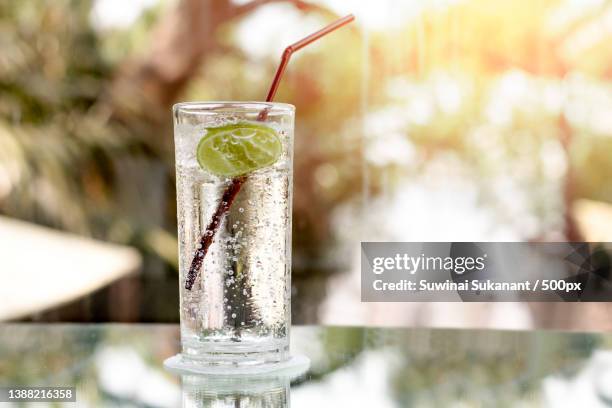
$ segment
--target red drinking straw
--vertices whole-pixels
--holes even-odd
[[[220,226],[224,216],[228,211],[246,179],[246,174],[233,179],[224,192],[220,202],[212,218],[199,242],[187,276],[185,282],[185,289],[191,290],[201,268],[205,256]],[[285,49],[266,98],[266,103],[273,100],[285,70],[293,53],[301,49],[331,32],[353,21],[355,16],[350,14],[337,20],[318,31],[290,45]],[[268,107],[258,115],[258,120],[262,121],[266,119],[268,112]]]
[[[269,102],[273,100],[284,72],[293,53],[301,49],[329,33],[353,21],[355,17],[351,14],[348,15],[337,20],[320,30],[290,45],[285,49],[266,98],[266,101]]]

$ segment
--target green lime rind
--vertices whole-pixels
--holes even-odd
[[[282,152],[282,145],[281,140],[277,132],[268,126],[245,122],[225,126],[208,128],[205,135],[198,144],[196,154],[197,161],[202,169],[219,176],[233,177],[245,174],[274,164],[279,158]]]

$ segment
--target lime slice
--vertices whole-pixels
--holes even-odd
[[[258,169],[269,166],[275,163],[281,155],[282,149],[281,141],[276,131],[269,127],[258,124],[244,122],[220,127],[208,128],[206,133],[197,146],[196,156],[199,164],[204,170],[217,175],[231,177],[245,174]]]

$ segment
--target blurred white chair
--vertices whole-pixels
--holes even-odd
[[[70,302],[93,292],[120,279],[139,272],[142,262],[140,254],[132,248],[101,242],[0,216],[0,320],[18,319],[50,309]]]

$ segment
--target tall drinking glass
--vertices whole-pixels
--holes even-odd
[[[173,107],[176,162],[180,284],[180,322],[183,359],[196,363],[222,365],[254,365],[288,360],[289,353],[290,301],[292,170],[294,115],[295,108],[289,104],[260,102],[208,102],[204,103],[179,103]],[[193,275],[194,257],[205,249],[197,276]],[[220,214],[218,227],[215,231],[209,227],[216,214]],[[213,237],[208,248],[201,248],[205,236]],[[227,200],[228,192],[232,188],[235,195]],[[193,285],[188,288],[190,277]]]

